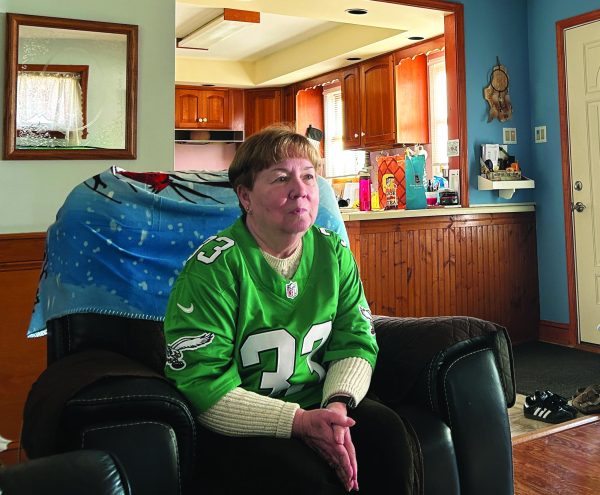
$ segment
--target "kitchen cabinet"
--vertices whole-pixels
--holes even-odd
[[[429,126],[428,72],[427,57],[424,53],[416,56],[401,59],[395,68],[395,88],[397,113],[396,117],[397,143],[430,143]]]
[[[343,144],[345,149],[355,149],[361,147],[361,125],[360,102],[360,74],[358,65],[346,70],[342,72],[342,83],[343,121]]]
[[[278,123],[282,120],[282,90],[278,88],[269,88],[271,89],[249,90],[245,90],[245,136],[248,137],[271,124]]]
[[[283,88],[283,96],[282,121],[287,123],[295,127],[296,115],[296,85],[291,85]]]
[[[372,59],[353,67],[349,68],[342,72],[342,94],[344,109],[344,149],[363,149],[390,147],[395,143],[396,136],[395,121],[394,74],[393,58],[390,54]]]
[[[176,87],[175,118],[175,128],[182,129],[227,129],[231,128],[232,115],[232,91],[226,88],[208,88],[186,87]]]
[[[307,135],[307,129],[311,126],[322,131],[324,130],[324,112],[323,89],[322,85],[317,87],[304,89],[297,92],[296,99],[296,124],[297,132],[303,135]],[[321,156],[324,156],[324,144],[321,140],[320,147]]]

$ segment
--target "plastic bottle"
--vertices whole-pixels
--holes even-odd
[[[362,211],[371,211],[371,183],[370,174],[367,169],[362,169],[359,173],[359,209]]]

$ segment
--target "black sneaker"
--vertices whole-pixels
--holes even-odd
[[[578,411],[574,406],[569,404],[569,400],[565,397],[547,390],[540,394],[546,394],[547,397],[551,397],[551,400],[557,402],[564,408],[571,413],[576,416]]]
[[[534,394],[526,397],[524,407],[524,414],[527,418],[554,424],[570,420],[575,418],[577,414],[577,410],[568,404],[568,400],[561,396],[548,391],[535,391]]]

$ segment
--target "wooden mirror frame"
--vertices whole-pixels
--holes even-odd
[[[60,159],[87,160],[112,158],[117,159],[135,159],[137,151],[137,87],[138,65],[138,27],[133,25],[19,14],[7,13],[6,66],[6,80],[5,95],[3,160],[51,160]],[[125,101],[126,105],[125,124],[125,147],[121,149],[63,149],[57,148],[29,150],[16,148],[16,111],[18,60],[18,31],[21,25],[29,26],[68,29],[125,35],[127,40],[126,59],[126,90]]]

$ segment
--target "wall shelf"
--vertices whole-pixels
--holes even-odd
[[[535,187],[535,183],[534,180],[524,177],[520,180],[492,181],[480,175],[478,177],[478,190],[498,190],[500,198],[511,199],[516,189],[530,189]]]

